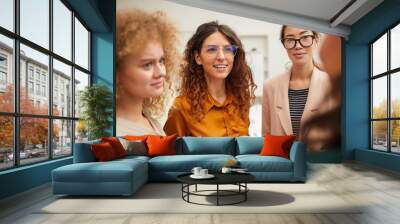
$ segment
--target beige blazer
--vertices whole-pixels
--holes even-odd
[[[262,122],[262,134],[281,135],[291,135],[293,133],[290,115],[288,93],[290,77],[290,70],[265,81],[263,88]],[[326,139],[331,135],[329,127],[318,128],[313,131],[307,128],[307,133],[305,133],[305,124],[307,124],[314,118],[332,111],[335,106],[332,100],[332,83],[328,74],[314,67],[309,88],[308,96],[300,123],[300,127],[298,139],[306,143],[309,137],[320,139]],[[320,141],[319,145],[324,145]]]

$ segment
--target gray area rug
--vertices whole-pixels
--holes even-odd
[[[35,213],[74,214],[102,214],[106,213],[110,214],[141,213],[360,213],[360,206],[344,200],[333,193],[318,185],[314,184],[289,184],[275,183],[270,184],[262,183],[248,184],[249,189],[247,201],[236,205],[216,206],[199,205],[187,203],[181,199],[181,184],[175,183],[149,183],[144,186],[134,195],[130,197],[92,197],[62,196],[58,197],[53,201],[39,208]],[[193,196],[189,200],[200,203],[215,204],[215,193],[210,192],[211,196]],[[235,196],[223,197],[222,203],[228,203],[240,199]],[[197,190],[210,190],[215,189],[215,185],[201,185]],[[223,186],[225,190],[234,189],[236,186],[229,185]]]

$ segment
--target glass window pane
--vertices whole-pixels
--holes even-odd
[[[20,32],[22,36],[31,41],[43,47],[48,49],[49,43],[49,0],[34,0],[36,1],[28,0],[20,0]]]
[[[373,91],[372,95],[373,99],[372,98],[373,104],[373,113],[372,118],[387,118],[387,77],[385,76],[373,80]]]
[[[373,50],[372,54],[372,59],[373,75],[376,75],[387,71],[387,34],[385,34],[376,41],[372,46]]]
[[[373,135],[372,133],[373,145],[373,149],[384,151],[387,151],[387,121],[373,121],[372,124],[372,129]]]
[[[29,114],[34,114],[47,115],[48,113],[49,96],[48,91],[48,64],[49,58],[48,56],[22,44],[21,43],[20,64],[20,109],[22,113]]]
[[[1,0],[0,3],[0,26],[7,29],[11,31],[14,31],[14,22],[13,24],[14,11],[13,0]]]
[[[72,23],[71,25],[72,12],[59,0],[53,0],[53,18],[54,16],[53,25],[53,51],[71,61],[71,50],[72,46],[71,42],[72,34]]]
[[[391,116],[394,117],[400,118],[400,76],[400,72],[398,72],[396,73],[391,75]]]
[[[25,164],[32,163],[48,159],[49,158],[48,151],[48,119],[39,118],[21,117],[20,120],[20,164]]]
[[[394,69],[400,67],[400,24],[391,30],[391,69]]]
[[[80,117],[81,112],[81,108],[79,107],[80,103],[80,92],[84,90],[86,86],[89,86],[89,75],[85,73],[84,73],[77,69],[75,69],[75,95],[74,93],[75,99],[75,117]]]
[[[75,63],[79,65],[84,68],[89,70],[89,33],[86,29],[76,17],[75,19]]]
[[[53,92],[52,90],[53,96],[53,115],[67,117],[72,117],[72,83],[71,66],[65,64],[55,59],[53,61]]]
[[[2,35],[0,35],[0,111],[5,112],[14,112],[14,84],[13,61],[14,57],[13,52],[13,40]]]
[[[400,153],[400,120],[395,120],[391,121],[391,152],[393,152]]]
[[[79,121],[75,121],[75,143],[88,141],[88,131],[87,127],[86,122],[82,120],[77,120]]]
[[[69,155],[73,154],[72,153],[72,121],[70,120],[53,120],[53,156],[54,158]]]
[[[0,170],[8,168],[13,166],[14,162],[13,149],[13,118],[10,116],[0,116],[0,166]]]

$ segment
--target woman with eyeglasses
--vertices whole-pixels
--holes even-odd
[[[279,75],[273,77],[265,82],[263,88],[262,125],[262,131],[263,135],[269,134],[278,136],[285,135],[295,135],[297,139],[307,144],[307,147],[312,150],[318,150],[325,146],[331,135],[329,128],[323,127],[319,127],[318,123],[314,124],[309,124],[313,119],[331,110],[331,91],[332,85],[328,74],[320,69],[315,63],[313,59],[313,55],[316,49],[319,39],[319,34],[315,31],[287,26],[282,26],[280,38],[283,46],[286,50],[292,65],[290,69]]]
[[[181,72],[182,76],[182,81],[180,91],[180,96],[177,97],[171,109],[166,123],[164,129],[168,135],[176,133],[180,136],[211,136],[215,137],[224,136],[239,136],[248,135],[249,121],[249,108],[255,97],[254,94],[255,86],[250,68],[247,64],[241,42],[233,30],[226,25],[222,25],[215,21],[203,24],[198,27],[195,33],[188,42],[185,50],[184,61]]]
[[[175,69],[176,59],[178,56],[175,46],[177,39],[177,30],[164,14],[160,12],[150,13],[138,10],[117,11],[116,22],[116,36],[117,58],[116,81],[117,88],[116,97],[116,132],[118,136],[129,135],[143,135],[147,134],[160,135],[165,135],[162,127],[156,119],[166,112],[166,102],[172,93],[172,84],[171,79]]]

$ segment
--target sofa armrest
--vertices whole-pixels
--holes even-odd
[[[305,144],[299,141],[295,141],[292,145],[291,147],[290,154],[290,159],[293,163],[293,177],[295,181],[305,181],[306,179],[306,172],[307,168],[306,159],[306,149]]]
[[[75,142],[74,148],[73,159],[73,163],[78,163],[95,162],[96,160],[91,150],[91,145],[94,144],[101,142],[99,141],[90,141],[92,142],[76,143]]]

